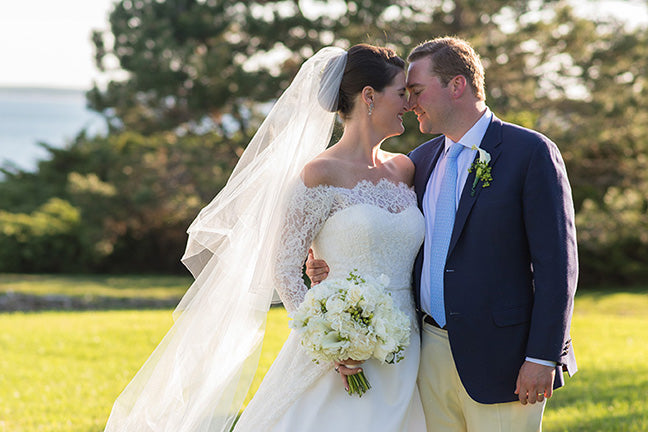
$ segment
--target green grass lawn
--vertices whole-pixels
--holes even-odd
[[[546,410],[544,425],[544,431],[580,431],[584,432],[613,431],[643,432],[648,431],[648,291],[645,287],[630,290],[621,288],[578,292],[572,326],[572,336],[580,372],[567,381],[567,385],[555,393]]]
[[[52,312],[29,314],[0,314],[0,424],[0,430],[13,431],[100,431],[105,424],[112,400],[150,353],[172,322],[169,311],[116,311],[112,312]]]
[[[0,314],[0,431],[102,431],[113,401],[145,360],[172,324],[171,310],[151,311],[52,312]],[[572,332],[580,371],[568,381],[566,387],[557,391],[546,408],[544,431],[618,431],[645,432],[648,428],[648,288],[630,290],[626,289],[583,291],[578,294]],[[288,333],[286,312],[280,308],[272,308],[270,313],[261,361],[251,392],[255,390]],[[103,289],[128,290],[128,278],[122,278],[120,287],[103,287],[101,278],[88,278]],[[161,276],[157,287],[180,287],[179,280],[166,284]],[[63,291],[68,289],[63,279],[53,278],[53,284]],[[29,285],[29,280],[16,276],[12,283]],[[44,292],[48,282],[43,278],[35,280]],[[6,278],[0,274],[0,292]],[[142,279],[134,278],[135,285]]]
[[[127,276],[105,275],[40,275],[0,274],[0,295],[10,293],[39,296],[65,296],[73,298],[80,298],[90,301],[99,298],[160,300],[181,298],[192,282],[192,278],[188,276]]]

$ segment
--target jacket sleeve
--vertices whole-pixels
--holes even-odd
[[[523,189],[523,210],[524,220],[533,270],[534,300],[526,356],[535,358],[554,361],[562,365],[570,348],[569,330],[573,311],[573,303],[578,275],[577,249],[574,210],[571,190],[563,160],[556,145],[543,136],[541,142],[537,145],[530,158]]]

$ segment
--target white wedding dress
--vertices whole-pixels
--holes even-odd
[[[255,395],[237,423],[233,431],[322,432],[326,431],[385,432],[426,431],[425,422],[416,380],[418,370],[420,342],[411,284],[413,262],[424,237],[424,219],[417,206],[415,193],[403,183],[397,185],[383,178],[376,184],[363,180],[351,189],[323,185],[308,189],[300,181],[289,205],[276,264],[276,279],[279,293],[288,312],[294,311],[303,299],[307,289],[302,280],[302,265],[311,244],[316,257],[325,259],[330,267],[329,279],[346,278],[351,270],[357,269],[357,274],[374,276],[387,275],[390,281],[388,288],[397,306],[411,318],[411,338],[403,360],[390,366],[371,359],[361,366],[372,387],[363,397],[348,395],[332,364],[315,364],[301,347],[296,333],[292,332]]]

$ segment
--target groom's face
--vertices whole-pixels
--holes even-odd
[[[438,76],[434,75],[432,71],[432,62],[429,57],[425,57],[411,63],[408,68],[407,83],[407,88],[409,92],[409,107],[417,116],[419,123],[419,128],[422,133],[427,133],[431,134],[444,133],[444,125],[448,124],[449,118],[450,96],[448,87],[443,85]]]

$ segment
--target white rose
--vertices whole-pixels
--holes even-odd
[[[338,296],[333,296],[326,301],[326,304],[327,312],[331,314],[338,314],[342,312],[346,307],[346,303]]]

